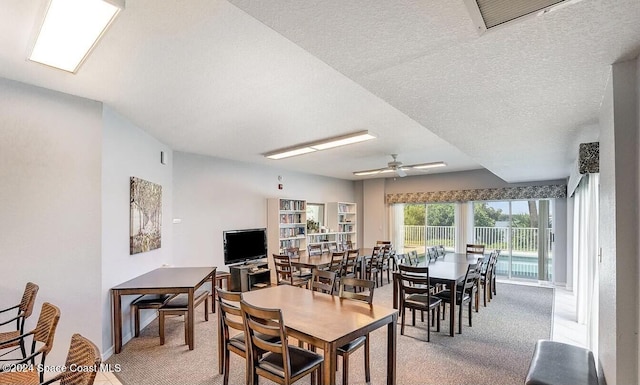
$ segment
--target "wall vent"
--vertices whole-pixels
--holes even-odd
[[[516,20],[529,15],[535,15],[549,10],[549,9],[562,3],[569,3],[573,1],[561,0],[464,0],[473,21],[476,26],[478,32],[481,34],[490,29]]]

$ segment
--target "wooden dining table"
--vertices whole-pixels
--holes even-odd
[[[331,264],[331,253],[323,253],[319,255],[309,255],[305,250],[299,252],[299,254],[290,258],[292,266],[300,268],[319,269],[327,267]],[[360,252],[358,262],[360,264],[359,271],[364,271],[364,267],[365,257],[371,254],[372,248],[367,248],[365,249],[360,249]]]
[[[398,310],[378,305],[370,305],[364,302],[341,298],[327,294],[287,285],[280,285],[243,293],[243,300],[253,305],[269,308],[278,308],[282,310],[284,322],[288,335],[324,350],[323,379],[325,385],[334,385],[336,381],[337,348],[361,336],[366,335],[383,326],[387,325],[387,385],[396,384],[396,337]]]
[[[430,263],[421,262],[419,266],[429,266],[429,276],[431,284],[443,284],[450,288],[450,300],[452,305],[449,308],[449,326],[450,336],[454,336],[456,312],[455,313],[456,295],[456,285],[464,280],[468,268],[470,264],[476,264],[478,260],[482,255],[458,253],[449,253],[442,258]],[[400,285],[400,276],[399,272],[393,272],[393,308],[397,309],[399,305]]]
[[[163,267],[151,271],[120,284],[112,288],[112,307],[114,347],[114,353],[119,354],[122,348],[122,320],[121,295],[166,294],[177,294],[184,293],[188,294],[187,327],[187,339],[190,351],[194,349],[194,310],[193,301],[195,291],[203,284],[210,281],[212,285],[212,291],[215,287],[216,267]]]

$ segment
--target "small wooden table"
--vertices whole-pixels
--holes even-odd
[[[325,385],[335,385],[335,380],[337,353],[336,349],[358,337],[365,335],[387,324],[387,385],[396,384],[396,329],[398,314],[397,310],[375,305],[369,305],[363,302],[341,298],[322,293],[287,285],[282,285],[244,293],[242,298],[247,302],[261,307],[282,309],[284,322],[287,329],[287,333],[297,339],[323,349],[324,353],[323,380]]]
[[[190,351],[194,349],[194,308],[193,303],[194,293],[204,282],[211,281],[213,291],[215,286],[216,267],[165,267],[156,269],[118,285],[112,288],[113,320],[114,353],[119,354],[122,348],[122,320],[121,295],[162,294],[173,294],[188,293],[188,312],[187,338]]]
[[[456,295],[456,285],[464,280],[469,264],[475,264],[481,255],[476,255],[468,256],[465,254],[454,253],[446,255],[444,260],[439,260],[435,262],[425,264],[421,262],[420,266],[428,266],[430,281],[433,284],[446,284],[450,289],[450,300],[451,306],[449,306],[450,313],[449,316],[450,320],[449,324],[450,336],[454,337],[456,311],[455,313]],[[399,307],[400,284],[400,274],[397,272],[393,272],[393,306],[395,310]]]

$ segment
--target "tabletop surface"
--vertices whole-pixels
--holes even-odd
[[[217,267],[161,267],[129,280],[114,287],[111,289],[135,289],[173,287],[178,287],[185,288],[192,287],[198,283],[204,278],[211,274]]]
[[[284,321],[286,326],[299,332],[330,342],[335,341],[356,330],[388,317],[392,317],[398,311],[393,308],[367,304],[361,301],[346,299],[302,288],[286,285],[281,285],[243,293],[243,299],[253,305],[268,308],[282,308]]]

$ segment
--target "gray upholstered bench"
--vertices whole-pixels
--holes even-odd
[[[560,342],[545,340],[539,340],[536,345],[534,353],[524,385],[598,385],[598,380],[593,353],[589,350],[576,346]]]

